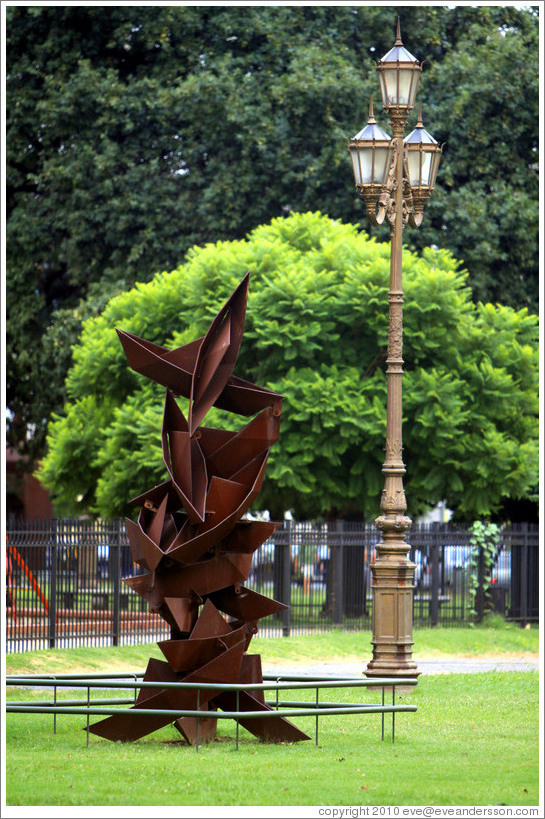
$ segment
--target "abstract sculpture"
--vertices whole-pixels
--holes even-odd
[[[215,318],[205,336],[173,351],[117,329],[131,368],[166,387],[162,434],[163,457],[170,479],[130,501],[141,508],[137,522],[126,519],[127,532],[134,561],[147,572],[123,580],[171,625],[171,638],[157,643],[167,661],[150,659],[143,679],[157,682],[262,683],[261,656],[246,653],[259,619],[287,608],[282,604],[240,585],[247,580],[254,551],[279,527],[277,523],[242,520],[261,488],[270,447],[278,440],[282,396],[232,375],[243,335],[249,280],[248,272]],[[145,688],[140,691],[133,709],[203,710],[203,719],[185,716],[173,723],[190,744],[210,740],[215,734],[217,720],[212,716],[217,709],[229,710],[247,711],[268,710],[261,692],[240,691],[238,697],[229,691]],[[170,723],[173,716],[120,714],[109,717],[91,726],[89,731],[113,741],[133,741]],[[271,741],[296,741],[310,738],[283,717],[239,720],[240,724],[259,738]],[[247,416],[258,414],[239,432],[203,427],[201,423],[212,406]],[[187,420],[174,398],[179,395],[190,399]]]

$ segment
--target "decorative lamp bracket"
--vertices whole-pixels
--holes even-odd
[[[389,167],[383,184],[378,194],[376,186],[364,186],[360,191],[361,196],[366,201],[367,215],[373,225],[378,226],[387,221],[392,228],[396,222],[395,191],[397,186],[396,175],[398,148],[398,140],[392,140],[393,150]],[[407,151],[404,146],[403,153],[403,206],[402,213],[403,227],[408,223],[415,227],[421,223],[423,213],[415,213],[412,188],[410,184]]]

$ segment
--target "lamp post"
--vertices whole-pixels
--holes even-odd
[[[374,226],[388,221],[391,231],[391,241],[387,383],[386,455],[382,471],[385,479],[380,505],[382,514],[375,521],[381,535],[372,569],[373,611],[373,656],[365,672],[368,677],[414,677],[420,673],[412,657],[413,598],[415,564],[408,559],[409,547],[404,535],[413,523],[405,514],[407,507],[403,484],[405,469],[402,457],[402,380],[403,370],[402,347],[403,335],[402,312],[402,235],[406,224],[416,227],[421,224],[424,205],[434,186],[442,148],[424,128],[420,109],[415,129],[404,140],[404,133],[409,114],[413,110],[422,64],[403,46],[398,18],[395,45],[376,65],[383,106],[389,117],[393,136],[389,137],[376,123],[371,99],[367,124],[349,143],[356,187],[365,203],[368,218]]]

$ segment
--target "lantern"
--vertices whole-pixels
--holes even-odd
[[[397,37],[393,47],[376,65],[384,109],[389,111],[396,108],[408,111],[413,109],[421,70],[421,64],[403,45],[400,33],[400,26],[398,17],[397,28]]]
[[[374,212],[375,205],[382,190],[392,157],[393,143],[390,136],[377,124],[373,114],[373,106],[371,98],[369,109],[369,118],[366,126],[351,139],[348,145],[351,157],[356,187],[367,204],[368,213]]]
[[[415,214],[422,214],[425,202],[434,189],[442,148],[423,126],[420,103],[417,123],[415,128],[404,141],[407,157],[408,174],[413,198],[413,203]]]

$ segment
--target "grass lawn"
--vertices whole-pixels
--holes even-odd
[[[380,740],[380,717],[375,715],[321,718],[318,748],[313,741],[288,745],[264,745],[241,729],[239,751],[235,750],[233,725],[220,721],[219,739],[197,751],[182,743],[174,728],[168,727],[132,744],[112,743],[92,735],[86,748],[85,717],[58,716],[56,735],[52,731],[52,716],[7,714],[6,802],[8,806],[167,806],[462,805],[538,805],[538,674],[531,672],[431,676],[421,680],[415,691],[401,695],[405,701],[417,703],[418,712],[396,716],[396,743]],[[294,722],[313,737],[314,718],[297,717]],[[358,701],[362,691],[347,693],[346,700]],[[342,692],[334,691],[336,701]]]
[[[174,727],[165,728],[133,744],[115,744],[92,735],[87,749],[84,716],[58,716],[55,735],[52,716],[8,714],[6,721],[6,802],[8,806],[313,806],[389,806],[393,805],[530,806],[539,805],[539,677],[535,672],[422,676],[416,689],[400,694],[404,701],[418,705],[417,713],[396,715],[396,743],[390,741],[388,716],[386,739],[381,743],[379,715],[331,716],[320,719],[319,747],[314,744],[314,718],[298,717],[293,721],[313,738],[306,743],[263,745],[241,728],[239,752],[235,751],[234,724],[220,720],[217,740],[197,751],[182,743]],[[514,656],[535,655],[538,650],[538,631],[522,629],[496,622],[473,629],[417,630],[415,634],[415,656],[479,655]],[[123,665],[141,670],[149,656],[159,656],[156,646],[33,652],[7,656],[7,673],[115,669]],[[369,656],[367,634],[336,633],[296,638],[255,640],[250,649],[262,653],[264,662],[275,659],[287,664]],[[355,690],[329,692],[330,700],[377,701],[381,694]],[[9,698],[28,699],[30,694],[8,689]],[[296,693],[295,699],[312,698],[312,692]]]

